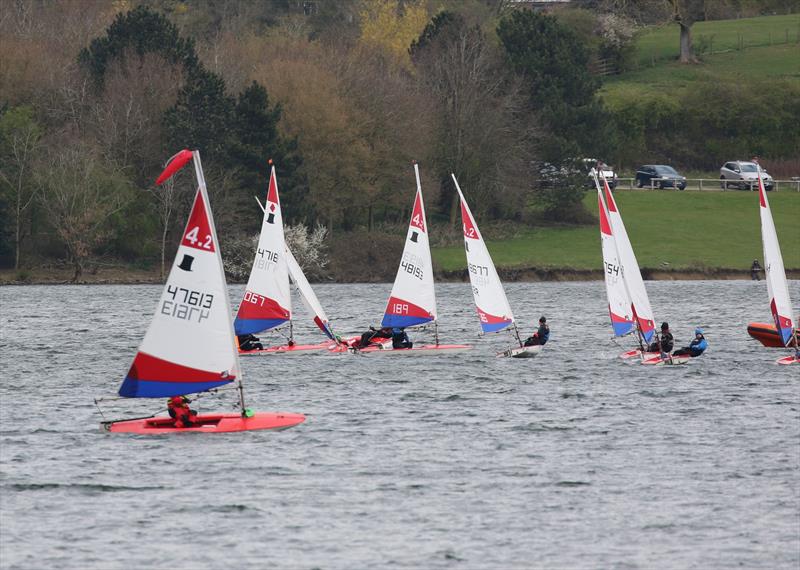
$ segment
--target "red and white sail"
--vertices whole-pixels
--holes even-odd
[[[633,317],[645,342],[650,342],[655,332],[655,321],[639,267],[623,222],[622,218],[610,189],[606,180],[601,177],[603,182],[605,198],[608,211],[611,230],[616,242],[618,257],[628,293],[630,297]]]
[[[282,216],[275,171],[272,165],[261,231],[251,272],[234,324],[237,335],[253,334],[279,326],[287,322],[291,316],[291,299]]]
[[[313,316],[314,323],[318,326],[323,333],[327,335],[330,339],[335,340],[335,336],[329,324],[328,318],[318,299],[305,276],[300,266],[287,246],[285,251],[288,267],[289,275],[297,290],[305,306]]]
[[[514,324],[514,317],[501,282],[492,259],[472,214],[454,174],[451,174],[459,195],[466,256],[470,280],[477,312],[483,332],[497,332]]]
[[[796,325],[792,317],[792,308],[784,266],[776,231],[767,196],[761,176],[761,170],[759,165],[758,174],[761,228],[764,256],[764,264],[771,312],[778,332],[784,345],[789,346],[792,341]]]
[[[382,322],[382,326],[403,328],[423,324],[436,319],[436,304],[431,255],[418,166],[415,162],[414,166],[417,188],[411,218],[400,266],[390,295]]]
[[[204,391],[232,382],[241,376],[230,311],[230,305],[219,246],[198,152],[185,150],[176,155],[159,181],[165,179],[189,161],[193,160],[199,186],[187,224],[154,317],[119,391],[122,397],[167,397]]]
[[[632,310],[632,303],[624,279],[624,273],[619,255],[616,241],[611,226],[609,213],[602,196],[602,191],[597,184],[601,242],[603,258],[604,274],[610,317],[615,336],[623,336],[633,331],[635,327]]]

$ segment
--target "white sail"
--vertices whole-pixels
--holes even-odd
[[[217,387],[240,378],[240,369],[230,312],[230,305],[219,246],[200,161],[199,152],[186,150],[176,156],[170,169],[174,172],[189,160],[193,160],[199,186],[185,230],[155,314],[132,365],[119,391],[122,397],[164,397],[199,392]]]
[[[632,303],[624,279],[622,265],[620,261],[617,244],[611,227],[609,213],[602,196],[602,191],[595,177],[598,194],[598,206],[605,281],[610,316],[615,336],[623,336],[630,333],[635,327],[635,322],[632,313]]]
[[[477,312],[483,332],[496,332],[511,326],[514,322],[514,317],[503,287],[489,252],[454,174],[451,174],[460,198],[463,231],[465,240],[465,249],[470,280]]]
[[[792,342],[795,325],[792,316],[792,309],[782,256],[774,223],[766,193],[761,176],[760,165],[758,172],[761,227],[764,255],[764,264],[771,312],[777,329],[785,346],[789,346]]]
[[[655,332],[655,321],[646,290],[642,279],[640,270],[623,222],[621,215],[606,180],[603,177],[604,192],[612,233],[616,241],[618,255],[628,293],[631,299],[633,315],[638,324],[639,330],[645,342],[650,342]]]
[[[305,306],[313,316],[314,323],[331,339],[335,341],[335,336],[329,324],[328,318],[318,299],[305,276],[300,266],[287,246],[285,251],[289,274],[296,287]]]
[[[274,165],[272,165],[261,231],[255,257],[244,295],[240,304],[235,322],[236,335],[253,334],[282,325],[291,318],[291,300],[288,269],[281,210]]]
[[[418,165],[414,164],[417,188],[414,204],[404,249],[397,275],[390,295],[382,322],[382,326],[403,328],[422,324],[436,319],[436,304],[431,256]]]

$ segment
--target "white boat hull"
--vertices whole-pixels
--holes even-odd
[[[496,353],[497,358],[507,357],[516,358],[533,358],[541,352],[543,348],[542,344],[533,346],[513,347],[501,352]]]

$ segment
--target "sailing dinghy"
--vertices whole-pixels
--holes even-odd
[[[465,250],[470,280],[475,304],[481,327],[483,333],[493,333],[511,329],[518,345],[496,354],[496,357],[533,358],[543,349],[543,345],[523,346],[510,305],[490,254],[472,213],[455,176],[451,173],[460,201]]]
[[[257,334],[289,323],[289,336],[286,344],[248,351],[240,350],[240,354],[247,355],[294,354],[327,349],[330,343],[326,342],[314,344],[296,344],[293,336],[291,295],[290,284],[290,256],[285,241],[275,168],[270,159],[271,170],[265,207],[262,207],[263,217],[261,231],[249,279],[234,322],[236,335]],[[312,290],[292,255],[295,284],[301,277],[307,287],[306,294]],[[327,334],[327,329],[320,327]]]
[[[637,261],[620,213],[607,182],[600,172],[599,176],[604,185],[601,190],[597,171],[594,178],[598,194],[598,203],[605,278],[611,321],[615,336],[624,336],[635,330],[640,347],[620,355],[622,359],[639,358],[642,364],[651,365],[667,365],[686,364],[690,357],[678,356],[645,351],[655,335],[655,320]]]
[[[431,345],[415,346],[409,349],[394,349],[389,345],[372,345],[356,351],[361,354],[417,355],[459,352],[471,349],[469,345],[439,343],[434,284],[428,234],[418,166],[415,161],[414,166],[417,188],[405,245],[397,275],[393,285],[382,322],[382,327],[403,328],[418,326],[433,322],[435,334],[435,344]]]
[[[765,272],[771,311],[773,317],[775,330],[783,347],[794,347],[794,354],[778,359],[777,363],[787,365],[800,363],[800,347],[798,343],[796,332],[796,325],[792,318],[792,308],[784,266],[774,222],[761,175],[761,166],[758,171],[759,201]]]
[[[175,427],[173,419],[166,417],[140,418],[102,423],[107,431],[143,434],[160,434],[182,432],[216,433],[270,429],[285,429],[303,422],[305,415],[293,413],[253,413],[245,407],[242,374],[230,311],[230,305],[218,240],[198,151],[183,150],[173,158],[156,182],[160,185],[191,160],[194,164],[198,187],[183,236],[153,319],[119,391],[120,396],[126,398],[165,398],[217,390],[231,383],[238,392],[242,413],[219,413],[196,416],[191,427]]]

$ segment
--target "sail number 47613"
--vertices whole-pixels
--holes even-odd
[[[166,294],[172,299],[164,299],[159,313],[184,320],[201,322],[209,317],[214,298],[213,294],[201,292],[181,287],[177,287],[167,284]]]

